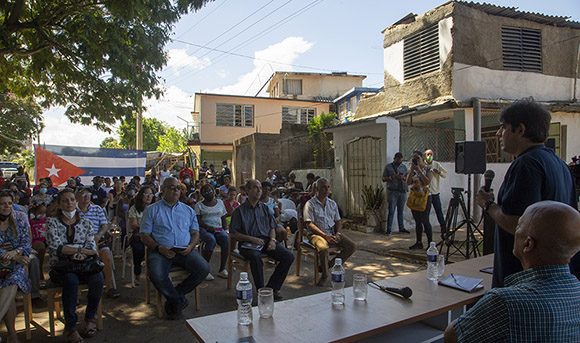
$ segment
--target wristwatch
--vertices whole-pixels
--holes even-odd
[[[494,204],[496,203],[492,200],[487,200],[485,204],[484,211],[487,212],[488,212],[489,208]]]

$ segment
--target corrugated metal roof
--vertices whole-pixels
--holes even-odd
[[[463,1],[455,1],[455,2],[480,10],[492,15],[508,17],[518,19],[523,19],[539,23],[548,25],[568,27],[580,29],[580,22],[571,21],[569,16],[556,16],[518,10],[518,7],[508,7],[500,6],[488,3],[483,3]]]

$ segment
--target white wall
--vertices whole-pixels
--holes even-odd
[[[531,96],[537,101],[552,101],[556,100],[569,101],[573,96],[573,78],[569,78],[545,75],[540,73],[499,70],[494,70],[482,67],[458,63],[454,63],[453,68],[453,87],[452,94],[455,99],[460,100],[469,100],[473,97],[492,99],[518,99]],[[580,95],[580,91],[577,89],[576,94],[578,98]]]
[[[580,155],[580,113],[570,113],[556,112],[552,114],[552,122],[559,122],[563,125],[567,125],[566,153],[565,160],[567,162],[571,162],[571,158],[574,156]]]

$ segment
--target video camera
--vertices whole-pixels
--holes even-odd
[[[451,188],[452,192],[454,198],[460,198],[462,195],[464,191],[464,188],[458,187],[453,187]]]

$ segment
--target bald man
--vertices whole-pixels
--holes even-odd
[[[520,218],[516,227],[513,253],[520,261],[524,270],[506,277],[505,282],[506,287],[492,289],[469,310],[449,326],[445,332],[445,342],[580,342],[580,281],[570,272],[569,261],[580,249],[580,213],[568,205],[552,201],[542,201],[528,207]]]

